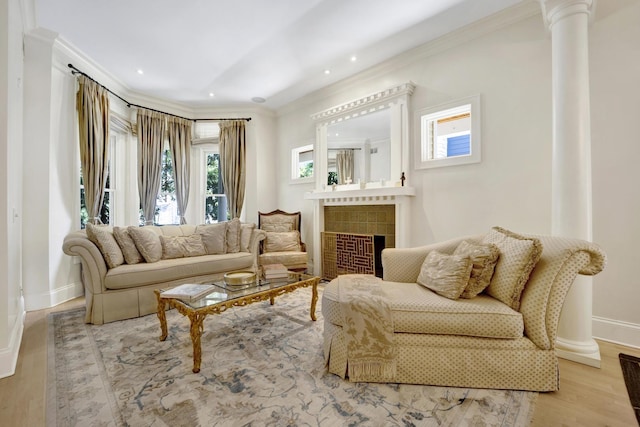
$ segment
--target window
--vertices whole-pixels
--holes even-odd
[[[105,191],[102,205],[98,214],[100,221],[104,224],[114,225],[115,197],[112,197],[114,192],[114,180],[115,148],[117,144],[117,139],[116,135],[111,135],[109,139],[109,151],[107,167],[107,175],[105,187]],[[89,216],[86,205],[85,196],[84,181],[81,168],[80,173],[80,226],[83,230],[89,220]]]
[[[205,155],[206,187],[204,205],[204,223],[213,223],[229,220],[229,215],[226,198],[220,174],[220,158],[219,153],[212,151],[205,151]]]
[[[313,182],[314,170],[314,157],[313,144],[310,144],[292,149],[292,163],[291,176],[292,182],[300,183],[309,182]]]
[[[171,151],[165,147],[162,157],[161,179],[160,188],[157,196],[155,213],[154,218],[154,223],[159,225],[180,224],[177,205],[175,189],[175,177],[173,167]]]
[[[481,158],[480,101],[480,95],[429,108],[420,110],[416,113],[417,133],[420,137],[419,152],[416,157],[417,161],[416,168],[429,168],[474,163],[480,162]]]

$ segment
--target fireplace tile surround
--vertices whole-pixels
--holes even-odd
[[[343,232],[385,235],[385,247],[408,247],[410,238],[410,223],[411,202],[415,194],[415,188],[406,186],[396,186],[344,191],[314,191],[305,193],[305,199],[313,201],[314,205],[313,214],[313,272],[317,275],[321,274],[322,262],[321,233],[325,231]]]

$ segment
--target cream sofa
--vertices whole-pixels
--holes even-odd
[[[63,248],[64,254],[80,257],[86,304],[86,323],[99,324],[146,315],[157,311],[157,303],[154,290],[160,288],[186,283],[203,283],[222,278],[224,272],[249,269],[257,272],[260,242],[265,238],[265,232],[256,228],[254,224],[240,224],[238,220],[212,225],[179,225],[134,227],[89,227],[85,230],[71,232],[64,239]],[[132,228],[139,234],[143,232],[153,232],[152,242],[123,241],[122,236],[127,237]],[[146,255],[152,255],[156,258],[145,259]],[[149,254],[150,249],[156,250],[155,254]]]
[[[456,239],[423,247],[403,249],[385,249],[382,254],[383,278],[380,284],[391,311],[394,344],[396,348],[396,369],[393,380],[383,382],[426,384],[461,387],[555,391],[559,386],[559,376],[555,345],[558,322],[565,297],[577,274],[595,275],[604,268],[606,256],[598,246],[586,241],[550,236],[524,236],[536,239],[542,248],[540,258],[529,265],[533,270],[527,273],[517,301],[502,297],[491,290],[502,262],[510,261],[512,248],[503,245],[489,287],[477,296],[469,299],[445,297],[417,283],[424,270],[428,255],[434,251],[444,254],[453,254],[463,241],[477,243],[487,239],[488,234]],[[349,360],[343,317],[340,305],[339,277],[325,286],[322,299],[322,309],[324,316],[324,350],[329,372],[347,379]]]

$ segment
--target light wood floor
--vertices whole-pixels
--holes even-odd
[[[560,359],[560,391],[551,393],[541,393],[538,398],[532,426],[539,427],[566,426],[570,427],[579,426],[583,427],[594,426],[628,427],[637,425],[635,417],[628,398],[617,355],[622,352],[640,357],[640,349],[631,348],[605,342],[599,341],[602,361],[600,370],[573,362]],[[27,313],[24,332],[15,374],[9,378],[0,379],[0,425],[16,427],[33,427],[45,425],[47,362],[47,317],[49,313],[82,306],[84,302],[83,298],[79,298],[54,308]]]

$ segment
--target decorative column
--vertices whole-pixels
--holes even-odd
[[[552,96],[553,108],[552,175],[552,235],[563,236],[592,240],[592,202],[589,71],[588,56],[588,30],[589,20],[595,0],[540,0],[544,17],[551,31],[552,43]],[[596,367],[600,367],[600,356],[598,344],[592,337],[592,281],[590,277],[578,276],[567,297],[560,317],[556,350],[559,357]]]

